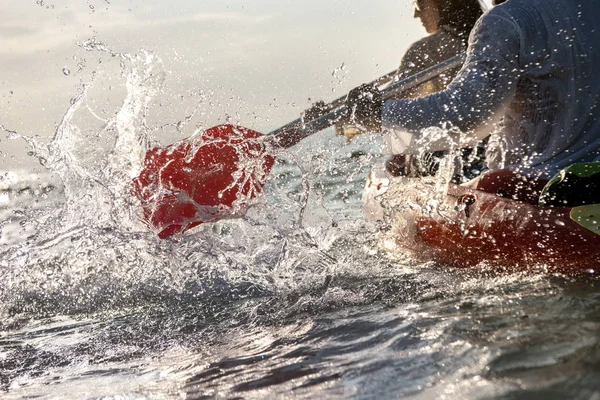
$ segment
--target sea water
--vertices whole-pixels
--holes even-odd
[[[103,87],[101,70],[91,75],[74,95],[52,139],[44,142],[31,133],[3,131],[7,139],[27,141],[31,153],[46,169],[41,173],[6,171],[0,181],[0,389],[2,398],[83,399],[274,398],[434,398],[561,398],[600,399],[600,292],[596,278],[544,274],[538,265],[523,273],[505,273],[482,266],[468,270],[452,269],[436,263],[420,263],[401,253],[387,254],[378,243],[381,226],[363,220],[360,197],[370,166],[382,157],[376,136],[362,136],[347,146],[329,130],[313,136],[295,148],[277,153],[278,160],[262,195],[241,218],[202,225],[182,236],[161,241],[140,222],[139,206],[129,193],[129,181],[140,170],[144,149],[160,141],[155,127],[148,123],[149,105],[159,97],[166,74],[158,57],[146,51],[131,55],[114,53],[98,41],[84,42],[87,50],[107,55],[118,65],[122,104],[103,117],[89,103],[90,93]]]

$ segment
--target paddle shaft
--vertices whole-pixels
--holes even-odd
[[[297,119],[273,131],[269,135],[273,137],[271,141],[273,145],[284,148],[288,148],[296,144],[302,140],[312,135],[337,123],[347,112],[345,105],[346,96],[343,96],[322,107],[328,113],[307,122],[302,118]],[[462,65],[466,58],[466,53],[462,53],[440,63],[401,80],[392,83],[382,90],[384,100],[391,99],[408,90],[437,77],[443,73]],[[371,83],[379,86],[394,79],[395,73],[390,73],[379,78]]]

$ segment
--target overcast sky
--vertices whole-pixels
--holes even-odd
[[[94,70],[103,72],[103,78],[94,84],[97,92],[105,92],[106,103],[97,109],[111,114],[124,99],[123,93],[108,90],[123,84],[124,79],[106,54],[86,51],[77,44],[93,37],[108,46],[113,52],[134,54],[144,48],[163,60],[166,77],[164,89],[149,119],[149,124],[157,126],[182,120],[195,108],[200,109],[184,134],[189,134],[195,125],[208,127],[224,122],[228,115],[237,123],[266,133],[295,118],[316,99],[332,100],[353,87],[395,69],[405,49],[415,40],[425,34],[419,22],[412,19],[411,0],[143,0],[0,0],[0,125],[24,135],[50,137],[76,92],[78,83],[89,81]],[[18,140],[9,140],[3,131],[0,135],[0,170],[33,167],[35,160],[27,156],[25,148]],[[199,91],[206,94],[201,102],[196,95]]]

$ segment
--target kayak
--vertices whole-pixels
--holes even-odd
[[[371,172],[363,197],[364,208],[368,219],[384,221],[389,228],[384,236],[385,247],[398,252],[408,252],[418,259],[437,262],[456,267],[471,267],[482,264],[513,270],[540,269],[549,272],[593,274],[600,270],[600,205],[596,204],[577,207],[542,207],[459,185],[442,183],[434,178],[387,177],[383,173]]]

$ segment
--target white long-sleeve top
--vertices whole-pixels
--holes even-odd
[[[467,59],[458,75],[446,90],[416,99],[389,100],[385,102],[382,114],[384,129],[413,132],[412,140],[422,145],[428,141],[423,129],[430,127],[455,127],[466,134],[487,123],[502,113],[503,121],[492,142],[502,144],[505,157],[490,168],[506,168],[532,176],[550,177],[563,168],[575,162],[600,161],[600,9],[600,0],[508,0],[482,16],[471,33]]]

